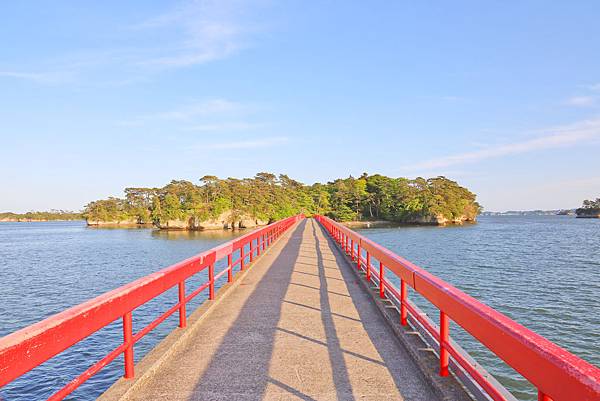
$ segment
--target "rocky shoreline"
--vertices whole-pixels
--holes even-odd
[[[472,223],[476,223],[476,219],[474,216],[473,218],[464,216],[454,219],[448,219],[443,216],[439,215],[437,216],[423,216],[411,218],[401,221],[374,220],[356,221],[343,222],[342,224],[350,228],[366,228],[389,227],[393,227],[405,225],[428,226],[439,226],[460,225]]]
[[[181,230],[194,231],[217,230],[242,229],[269,225],[269,221],[259,219],[248,216],[233,217],[230,213],[223,213],[215,218],[202,220],[196,217],[191,217],[187,219],[173,219],[154,223],[141,221],[132,219],[107,221],[86,219],[86,222],[89,227],[106,228],[134,228],[155,227],[162,230]]]
[[[579,218],[600,218],[600,208],[581,208],[576,210],[576,217]]]
[[[93,220],[87,219],[86,222],[89,227],[104,228],[150,228],[154,227],[163,230],[197,231],[214,230],[223,230],[253,228],[268,225],[269,221],[259,219],[248,216],[234,218],[229,214],[225,213],[213,219],[203,220],[193,217],[186,220],[180,219],[174,219],[156,223],[152,223],[134,220],[117,220],[109,221]],[[476,222],[476,218],[472,218],[464,216],[451,220],[440,215],[438,216],[428,216],[416,217],[402,221],[373,220],[355,221],[349,221],[341,223],[350,228],[362,228],[395,227],[404,225],[435,226],[461,225]]]

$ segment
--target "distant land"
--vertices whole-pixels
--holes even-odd
[[[600,197],[595,200],[584,200],[581,208],[565,209],[541,210],[534,210],[518,211],[514,210],[501,212],[491,211],[485,211],[480,214],[483,216],[531,216],[554,215],[562,215],[575,216],[579,218],[600,218]]]
[[[38,211],[34,212],[34,211],[20,214],[11,212],[0,212],[0,222],[25,222],[58,221],[65,221],[82,220],[84,219],[81,213],[71,211],[57,210],[51,210],[42,212]]]
[[[483,216],[529,216],[566,215],[575,215],[575,209],[555,209],[553,210],[534,210],[516,211],[514,210],[501,212],[489,211],[485,211],[480,214]]]

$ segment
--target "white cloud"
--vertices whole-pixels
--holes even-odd
[[[242,131],[256,129],[264,126],[264,124],[258,124],[243,122],[220,122],[222,123],[192,125],[184,128],[185,131],[202,132],[232,131]]]
[[[404,167],[404,170],[428,170],[444,168],[451,166],[477,162],[490,159],[547,149],[565,147],[600,140],[600,119],[594,119],[581,122],[567,126],[546,130],[549,134],[525,141],[488,147],[484,149],[453,155],[437,158],[414,164]]]
[[[176,9],[150,19],[133,27],[134,29],[149,30],[162,30],[166,29],[178,31],[179,35],[175,42],[161,49],[155,56],[140,61],[141,64],[168,67],[185,67],[209,62],[225,58],[234,54],[246,46],[247,37],[251,31],[246,23],[240,16],[244,8],[242,4],[230,1],[204,1],[191,2]]]
[[[197,117],[219,114],[223,114],[235,112],[243,110],[245,108],[241,104],[224,99],[212,99],[185,105],[178,109],[156,114],[155,117],[167,120],[190,120]]]
[[[138,116],[129,120],[117,122],[118,125],[130,127],[143,126],[160,120],[190,124],[196,123],[199,118],[206,119],[210,119],[236,116],[252,110],[250,106],[225,99],[217,99],[219,98],[200,101],[192,102],[171,110]],[[192,131],[201,131],[222,130],[228,128],[240,129],[244,128],[243,123],[203,123],[205,124],[191,125],[184,129]]]
[[[596,97],[592,96],[575,96],[568,99],[567,98],[566,104],[573,106],[582,107],[588,107],[593,106],[595,105],[597,100]]]
[[[0,77],[11,78],[25,80],[43,84],[58,84],[67,82],[72,80],[73,77],[71,73],[66,71],[60,72],[61,71],[53,72],[40,72],[32,73],[34,72],[11,71],[0,71]]]
[[[600,83],[596,83],[598,84],[589,85],[589,89],[593,91],[600,91]]]
[[[118,27],[106,27],[111,30],[119,30],[128,46],[114,46],[101,49],[78,49],[73,53],[65,53],[52,59],[42,60],[35,66],[2,66],[6,71],[0,71],[0,77],[25,80],[40,84],[88,83],[95,86],[119,86],[143,81],[166,69],[189,67],[227,58],[247,47],[253,40],[253,35],[258,31],[252,19],[257,14],[256,7],[252,7],[247,3],[234,0],[199,0],[186,2],[162,14],[126,28]]]
[[[272,137],[268,138],[264,138],[247,140],[235,141],[231,141],[219,143],[205,144],[198,146],[198,150],[216,150],[239,149],[247,149],[260,148],[271,147],[284,144],[288,142],[290,138],[284,137]]]

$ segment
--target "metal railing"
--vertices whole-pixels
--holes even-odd
[[[437,342],[439,361],[439,374],[446,377],[449,373],[449,366],[456,366],[464,371],[492,399],[496,401],[513,399],[494,378],[484,374],[474,361],[467,355],[450,339],[449,332],[451,319],[536,387],[539,401],[600,401],[600,369],[585,361],[442,280],[363,236],[324,216],[315,217],[360,270],[364,271],[368,282],[377,282],[380,298],[393,298],[399,306],[399,321],[406,327],[409,318],[428,332]],[[434,325],[408,298],[409,287],[439,309],[439,325]],[[386,276],[386,272],[391,272],[400,279],[400,288],[395,287]],[[380,263],[373,267],[373,259]]]
[[[52,316],[44,320],[6,336],[0,339],[0,387],[7,384],[118,319],[122,319],[123,333],[123,343],[51,396],[48,400],[61,400],[120,355],[124,354],[124,378],[134,378],[134,344],[174,313],[179,311],[179,328],[185,328],[187,319],[186,304],[203,291],[209,289],[208,299],[213,301],[215,294],[215,281],[227,273],[228,283],[233,280],[234,266],[240,265],[239,270],[243,270],[284,232],[305,216],[298,215],[271,224],[137,280]],[[132,324],[132,316],[135,309],[175,286],[178,286],[178,302],[137,333],[133,333]],[[208,268],[208,281],[187,295],[185,285],[186,279]],[[227,267],[215,275],[215,263],[227,256]],[[233,261],[234,253],[237,253],[237,259]]]

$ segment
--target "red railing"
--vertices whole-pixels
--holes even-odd
[[[450,319],[456,323],[530,382],[538,389],[538,400],[549,401],[600,401],[600,369],[574,355],[543,337],[519,324],[492,308],[482,303],[435,276],[363,236],[324,216],[315,216],[342,249],[365,273],[367,281],[378,281],[380,298],[393,297],[400,306],[400,323],[407,326],[409,317],[417,322],[436,339],[439,353],[441,377],[448,375],[450,356],[494,401],[507,400],[506,395],[492,379],[480,371],[449,338]],[[440,310],[438,328],[408,300],[408,287],[410,287]],[[400,278],[400,288],[396,288],[385,276],[387,270]],[[380,263],[376,269],[371,262],[374,258]]]
[[[240,270],[246,269],[247,259],[250,263],[289,228],[305,216],[297,215],[277,222],[249,233],[219,246],[149,275],[43,320],[0,339],[0,387],[10,382],[118,319],[122,319],[124,339],[123,343],[53,395],[47,400],[61,400],[121,354],[124,354],[124,378],[134,378],[134,344],[174,313],[179,310],[179,327],[186,327],[186,304],[208,287],[209,293],[208,299],[213,301],[215,293],[215,281],[226,273],[230,283],[233,278],[234,267],[240,264]],[[178,302],[135,335],[132,330],[132,314],[134,309],[176,286],[178,287]],[[208,281],[186,296],[185,282],[188,278],[208,268]],[[215,263],[227,256],[227,267],[215,275]],[[237,260],[232,261],[235,251],[239,256]]]

